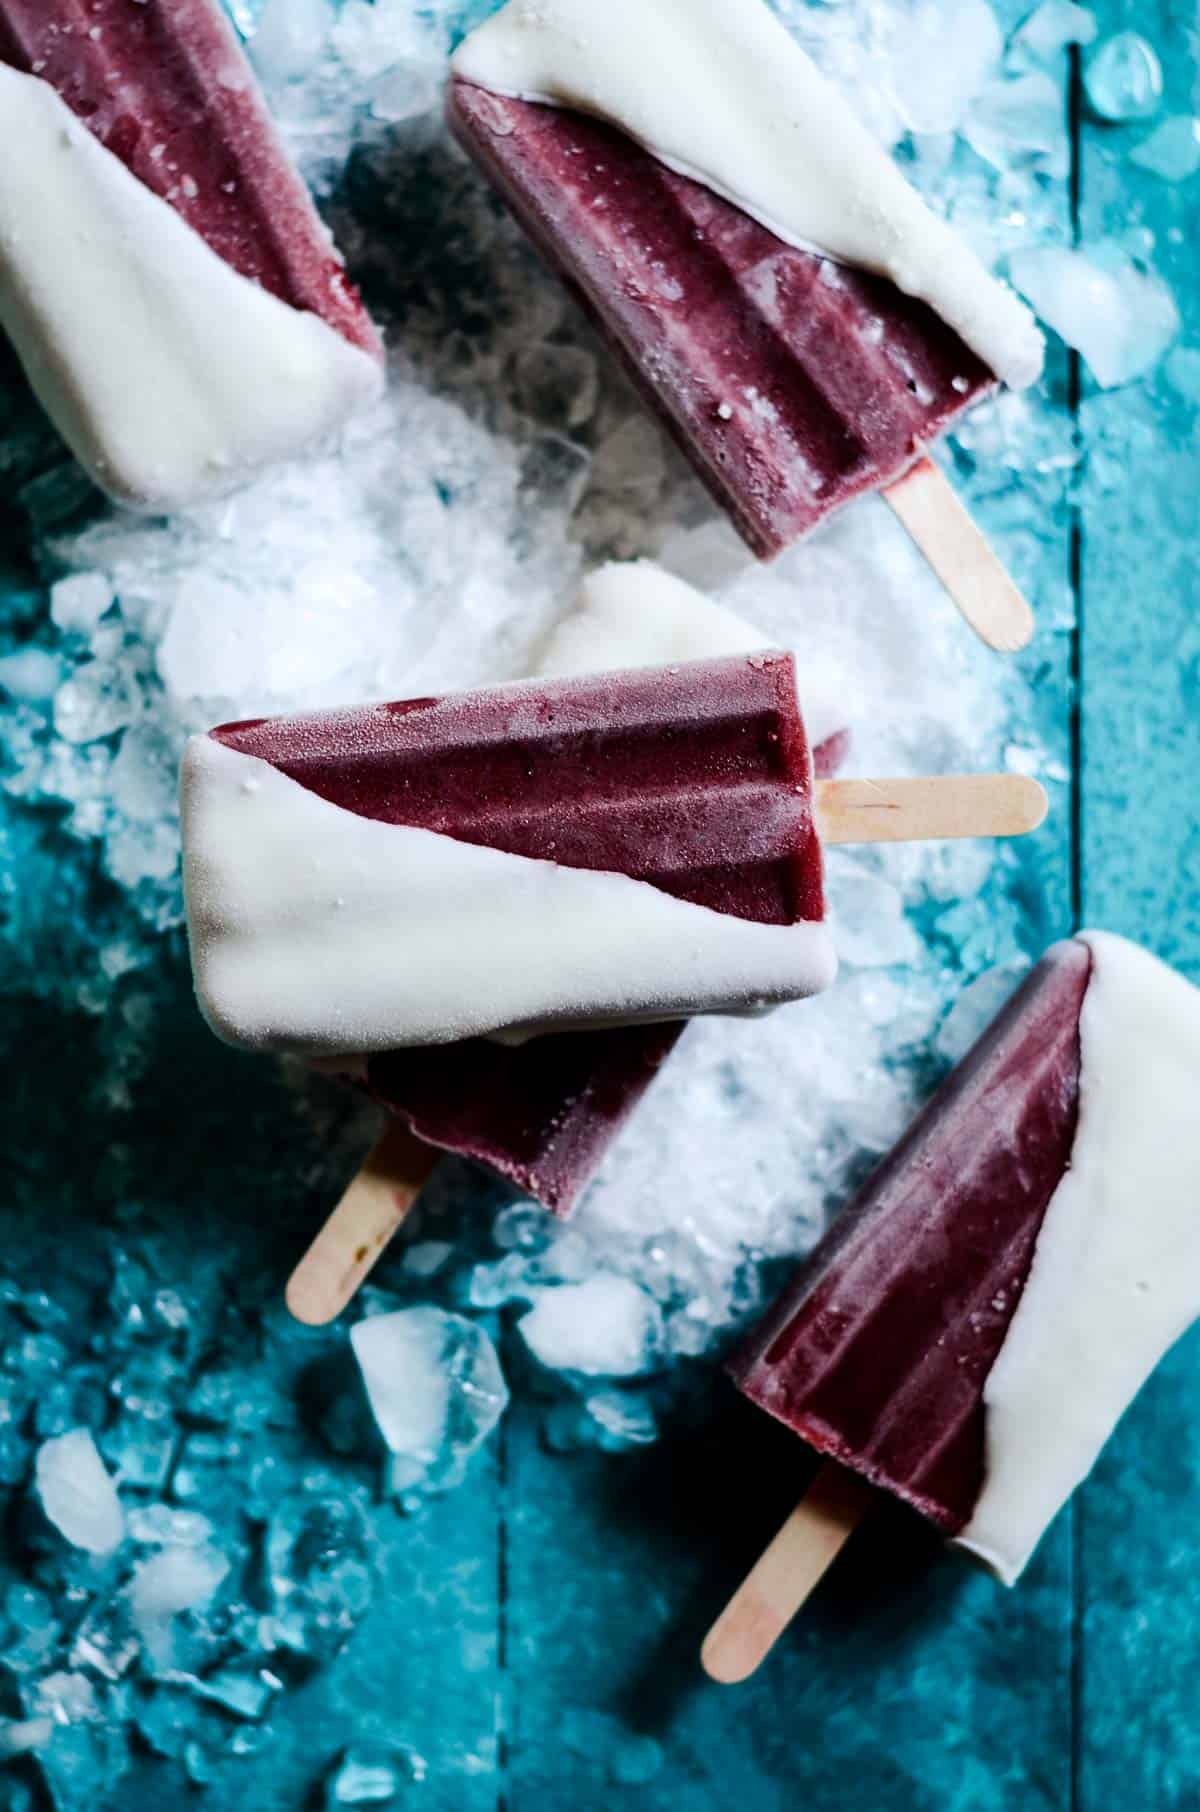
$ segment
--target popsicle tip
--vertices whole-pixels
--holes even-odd
[[[703,1671],[714,1684],[730,1686],[742,1684],[758,1670],[766,1651],[758,1644],[744,1640],[744,1633],[731,1625],[724,1613],[711,1628],[702,1645],[700,1658]]]
[[[989,623],[987,632],[979,630],[983,640],[997,652],[1008,654],[1019,653],[1030,644],[1034,636],[1036,621],[1032,608],[1022,593],[1010,581],[1010,591],[1004,606]]]
[[[335,1320],[343,1304],[331,1300],[327,1290],[309,1274],[308,1267],[302,1262],[288,1281],[285,1292],[285,1301],[289,1314],[300,1324],[313,1328],[326,1326]]]
[[[1026,834],[1037,830],[1046,820],[1049,810],[1049,797],[1043,785],[1033,777],[1017,775],[1010,777],[1012,782],[1011,792],[1014,803],[1014,815],[1021,820],[1016,834]]]

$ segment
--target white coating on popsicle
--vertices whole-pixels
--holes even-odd
[[[779,645],[742,618],[648,559],[608,563],[583,578],[574,607],[552,631],[533,667],[533,676],[561,678],[640,666],[665,666],[677,661],[700,660],[772,648]],[[803,714],[812,747],[845,728],[845,717],[830,698],[815,696],[809,689],[803,699]],[[369,1058],[362,1052],[342,1054],[328,1061],[337,1073],[362,1076]],[[511,1033],[491,1034],[500,1043],[522,1042]],[[321,1068],[329,1066],[319,1058],[314,1060]]]
[[[267,763],[200,735],[186,749],[182,778],[184,874],[194,973],[202,1009],[219,1036],[243,1046],[325,1056],[444,1042],[481,1034],[742,1010],[817,993],[832,983],[836,968],[832,940],[825,924],[766,925],[691,904],[625,875],[572,868],[469,844],[439,833],[366,819],[325,800]]]
[[[589,574],[580,585],[577,607],[559,623],[543,647],[535,671],[542,676],[568,677],[620,668],[663,666],[784,646],[653,561],[642,560],[608,563]],[[847,727],[844,707],[810,688],[803,677],[802,650],[795,650],[802,710],[810,748]]]
[[[971,1521],[957,1539],[1012,1584],[1020,1574],[1050,1520],[1090,1470],[1120,1416],[1170,1346],[1200,1313],[1200,1143],[1196,1132],[1200,1095],[1200,991],[1140,947],[1107,933],[1084,933],[1094,963],[1080,1018],[1081,1060],[1078,1127],[1070,1166],[1051,1199],[1037,1243],[1030,1276],[984,1390],[986,1479]]]
[[[1030,313],[1007,286],[992,276],[948,224],[932,212],[762,0],[555,0],[510,0],[461,44],[452,61],[456,74],[498,94],[586,111],[619,126],[670,168],[705,184],[789,243],[888,277],[902,290],[926,301],[1001,379],[1017,389],[1035,381],[1043,365],[1043,342]]]
[[[380,393],[384,377],[375,360],[314,314],[293,308],[233,269],[172,208],[141,182],[79,122],[48,82],[0,64],[0,325],[9,334],[41,403],[89,474],[116,499],[139,509],[171,509],[229,490],[263,464],[303,452]]]
[[[581,583],[577,608],[557,625],[541,652],[537,670],[541,675],[565,677],[605,671],[614,667],[658,666],[756,651],[777,646],[739,616],[704,596],[688,583],[647,559],[610,563],[591,572]]]

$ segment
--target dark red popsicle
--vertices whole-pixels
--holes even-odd
[[[629,1118],[687,1027],[678,1022],[545,1037],[509,1048],[484,1039],[377,1054],[368,1060],[365,1085],[382,1104],[403,1119],[419,1139],[487,1165],[561,1218],[570,1215],[619,1130]],[[816,775],[831,778],[847,757],[851,735],[841,730],[816,747],[813,758]]]
[[[765,653],[563,680],[540,680],[475,692],[296,717],[232,723],[211,732],[218,741],[269,763],[333,804],[364,817],[437,832],[467,842],[571,867],[620,873],[721,913],[774,925],[824,918],[822,857],[812,812],[810,758],[797,701],[794,659],[786,653]]]
[[[634,380],[753,550],[771,558],[836,508],[901,476],[957,417],[997,385],[994,375],[932,311],[885,282],[791,247],[702,185],[673,173],[616,128],[569,110],[511,100],[456,78],[447,99],[450,127],[500,192],[542,253],[576,291],[617,350]]]
[[[102,144],[123,162],[138,179],[179,213],[228,264],[287,303],[318,315],[360,349],[381,357],[379,338],[288,155],[236,37],[217,0],[0,0],[0,61],[49,83]]]
[[[1047,1207],[1070,1161],[1077,1121],[1080,1055],[1079,1020],[1093,961],[1087,944],[1073,939],[1052,949],[806,1262],[792,1286],[730,1368],[743,1393],[814,1447],[915,1508],[950,1535],[969,1522],[984,1478],[984,1388],[1021,1297]]]

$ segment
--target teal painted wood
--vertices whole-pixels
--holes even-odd
[[[1092,470],[1083,495],[1082,545],[1081,848],[1083,913],[1086,920],[1138,938],[1200,982],[1200,684],[1200,572],[1200,427],[1195,406],[1173,389],[1161,368],[1146,386],[1101,395],[1085,379],[1082,424]],[[1165,1812],[1195,1805],[1200,1794],[1200,1746],[1187,1682],[1200,1656],[1200,1591],[1195,1538],[1200,1469],[1194,1410],[1200,1385],[1200,1339],[1193,1330],[1151,1381],[1115,1435],[1076,1506],[1079,1595],[1078,1812],[1100,1812],[1115,1801]],[[1083,132],[1081,235],[1143,242],[1174,291],[1184,319],[1183,342],[1200,342],[1200,275],[1194,231],[1200,178],[1173,187],[1128,162],[1127,150],[1147,135],[1144,127],[1107,128],[1088,121]],[[1105,7],[1106,19],[1144,33],[1161,52],[1167,79],[1166,111],[1196,111],[1195,10],[1174,0],[1134,3]]]

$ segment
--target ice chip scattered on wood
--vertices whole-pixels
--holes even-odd
[[[369,1317],[351,1329],[351,1340],[375,1421],[391,1456],[389,1480],[396,1493],[447,1491],[462,1482],[470,1456],[487,1438],[507,1406],[509,1394],[492,1340],[478,1323],[429,1305]]]
[[[1105,241],[1076,250],[1049,246],[1030,248],[1014,255],[1010,265],[1012,280],[1041,316],[1067,343],[1081,353],[1101,387],[1111,388],[1132,382],[1150,372],[1180,333],[1180,315],[1170,288],[1153,270],[1143,268],[1115,242]]]
[[[1163,94],[1163,72],[1153,45],[1133,31],[1121,31],[1098,43],[1087,59],[1084,76],[1086,95],[1092,109],[1100,118],[1116,124],[1149,118],[1157,112]]]
[[[938,0],[919,0],[893,20],[895,43],[890,61],[892,90],[901,117],[909,130],[923,135],[957,130],[970,106],[999,63],[1004,41],[994,13],[987,0],[956,0],[953,31],[947,31],[945,10]]]
[[[217,1549],[208,1545],[180,1545],[168,1544],[137,1564],[128,1588],[131,1610],[135,1624],[150,1654],[163,1665],[170,1659],[173,1650],[171,1622],[182,1613],[206,1609],[229,1572],[229,1560]]]
[[[548,1369],[609,1377],[629,1377],[652,1372],[662,1361],[663,1331],[661,1311],[654,1299],[630,1279],[610,1272],[600,1272],[581,1283],[554,1286],[537,1290],[531,1307],[517,1326],[531,1354]]]
[[[1184,182],[1200,171],[1200,118],[1187,114],[1173,116],[1163,121],[1148,138],[1129,153],[1130,161],[1172,183]]]
[[[1071,45],[1089,45],[1097,38],[1098,26],[1094,11],[1071,0],[1044,0],[1018,29],[1013,41],[1014,49],[1026,51],[1039,60],[1050,61]]]
[[[108,1555],[120,1545],[125,1533],[124,1516],[114,1483],[89,1431],[79,1427],[45,1442],[37,1452],[35,1467],[36,1488],[46,1516],[71,1545],[96,1555]]]

